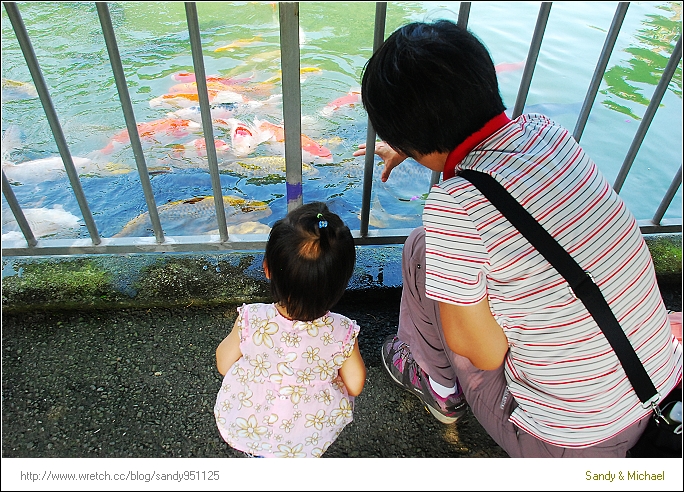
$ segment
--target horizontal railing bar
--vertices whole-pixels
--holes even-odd
[[[657,224],[651,220],[647,219],[637,221],[641,233],[645,235],[647,234],[666,233],[682,233],[682,218],[677,219],[663,219]]]
[[[221,241],[219,234],[186,236],[166,236],[166,241],[162,244],[157,243],[154,237],[102,238],[100,245],[92,245],[89,239],[38,239],[35,247],[26,247],[26,242],[22,240],[11,240],[3,241],[2,256],[36,256],[90,254],[158,253],[173,252],[216,251],[264,251],[269,234],[261,234],[231,234],[229,241]],[[413,229],[385,229],[371,231],[365,236],[361,236],[360,230],[351,230],[356,245],[402,244]]]
[[[2,256],[56,256],[86,254],[118,254],[229,251],[264,252],[269,234],[231,234],[229,241],[221,241],[220,235],[167,236],[165,243],[160,244],[152,237],[102,238],[100,245],[94,245],[87,239],[38,239],[35,247],[27,247],[24,240],[3,240]],[[360,230],[351,230],[356,246],[365,246],[403,244],[413,228],[370,230],[366,235],[362,235]],[[642,234],[682,233],[682,219],[663,219],[659,225],[649,220],[637,220]]]

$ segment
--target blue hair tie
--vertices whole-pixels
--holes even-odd
[[[319,220],[318,226],[320,230],[321,229],[327,227],[328,223],[328,221],[326,220]],[[316,217],[320,219],[324,216],[320,213],[318,213]]]

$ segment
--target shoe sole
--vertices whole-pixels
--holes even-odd
[[[384,345],[381,349],[381,357],[383,364],[383,366],[393,382],[404,390],[417,397],[423,405],[425,409],[429,412],[440,422],[444,424],[451,424],[462,418],[465,414],[458,417],[449,417],[444,415],[440,412],[426,404],[422,398],[421,399],[422,392],[414,388],[406,388],[401,382],[396,379],[390,370],[386,360],[386,356],[384,352]]]

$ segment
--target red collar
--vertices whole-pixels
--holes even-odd
[[[464,159],[467,154],[481,142],[505,125],[511,121],[504,111],[490,120],[479,130],[471,135],[448,154],[443,172],[443,179],[445,180],[455,176],[455,167]]]

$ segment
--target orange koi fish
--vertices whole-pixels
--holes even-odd
[[[229,77],[224,77],[217,75],[210,75],[206,76],[207,82],[216,82],[224,84],[224,85],[241,84],[248,82],[254,78],[254,73],[250,76],[241,78]],[[177,81],[183,83],[196,82],[196,78],[194,73],[185,71],[181,71],[172,75],[172,78]]]
[[[357,104],[361,104],[361,94],[360,90],[352,90],[344,96],[338,98],[332,101],[326,105],[322,111],[323,115],[329,115],[333,112],[343,107],[348,106],[352,107]]]
[[[251,85],[231,84],[226,84],[217,80],[215,81],[207,81],[207,89],[209,93],[213,92],[230,91],[240,93],[246,92],[264,96],[269,95],[274,86],[273,81],[268,81],[257,83]],[[198,90],[196,82],[186,82],[173,85],[169,90],[169,94],[176,93],[196,94]]]
[[[200,124],[190,120],[167,118],[155,120],[148,122],[144,122],[137,124],[138,133],[141,138],[150,140],[160,133],[170,135],[174,137],[183,137],[188,135],[193,131],[202,128]],[[116,144],[125,144],[131,141],[127,129],[125,129],[113,136],[105,148],[100,151],[104,154],[110,154],[114,149]]]
[[[523,61],[510,63],[501,63],[496,65],[495,68],[497,74],[500,73],[519,70],[523,69],[525,65],[526,61],[524,59]]]
[[[301,141],[303,154],[302,156],[305,161],[312,162],[316,160],[329,163],[332,162],[332,154],[329,149],[319,144],[305,134],[301,134]],[[263,141],[270,141],[276,143],[284,143],[285,139],[284,130],[284,126],[271,123],[267,121],[260,121],[255,118],[255,126],[262,134]]]

